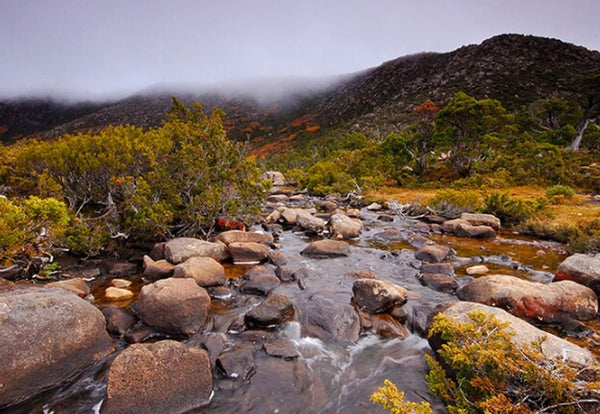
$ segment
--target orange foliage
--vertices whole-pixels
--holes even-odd
[[[315,132],[319,130],[320,129],[320,125],[316,125],[312,126],[307,125],[306,127],[306,131],[309,132]]]
[[[440,111],[439,107],[432,101],[428,100],[421,104],[416,107],[415,107],[414,111],[419,114],[427,116],[432,116],[436,114]]]
[[[292,122],[292,127],[296,128],[309,123],[310,122],[314,120],[314,117],[312,116],[303,116],[299,118],[298,118]]]

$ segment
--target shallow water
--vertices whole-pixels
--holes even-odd
[[[255,368],[246,378],[228,378],[219,374],[216,379],[214,397],[209,405],[192,412],[227,413],[347,413],[384,412],[368,401],[370,396],[387,378],[405,391],[409,400],[432,402],[435,413],[442,409],[437,400],[428,394],[424,376],[427,371],[424,355],[431,351],[426,340],[418,334],[430,310],[439,303],[456,299],[454,295],[438,292],[421,285],[417,278],[420,262],[414,258],[414,248],[405,240],[391,241],[377,240],[374,236],[385,228],[392,227],[411,233],[415,227],[412,220],[398,217],[391,224],[376,221],[377,215],[363,211],[365,230],[360,238],[352,243],[348,257],[327,259],[310,259],[299,254],[311,239],[302,233],[283,232],[279,240],[280,250],[288,260],[287,266],[295,271],[301,268],[312,270],[315,274],[305,279],[306,289],[301,289],[297,283],[283,283],[274,291],[287,295],[296,305],[316,294],[325,295],[339,303],[351,303],[353,279],[345,275],[354,270],[373,270],[380,279],[391,281],[409,289],[407,328],[413,332],[405,339],[385,339],[371,333],[362,334],[357,342],[349,345],[331,340],[320,339],[310,335],[300,322],[296,308],[296,319],[263,334],[271,338],[293,339],[300,355],[297,359],[288,361],[268,356],[261,347],[260,332],[251,339],[235,329],[246,312],[261,301],[260,297],[242,294],[232,287],[232,297],[227,300],[212,300],[212,331],[228,332],[231,343],[250,345],[254,351]],[[511,239],[511,234],[502,234],[499,239],[485,241],[434,235],[429,238],[456,250],[455,268],[458,276],[463,276],[465,267],[477,263],[485,263],[495,272],[533,279],[552,273],[565,255],[558,246],[529,239]],[[5,411],[11,414],[25,412],[66,413],[85,413],[98,412],[106,387],[106,371],[114,355],[87,370],[69,385],[46,393],[29,403]],[[97,307],[114,304],[128,308],[131,302],[114,303],[106,301],[101,293],[109,281],[100,281],[94,289]],[[252,267],[244,265],[225,265],[232,286]],[[139,276],[134,278],[133,290],[137,295],[143,284]],[[116,346],[121,349],[126,345],[121,341]]]

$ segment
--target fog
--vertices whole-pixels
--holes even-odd
[[[592,49],[600,50],[600,27],[597,23],[600,7],[598,0],[502,0],[420,1],[379,0],[370,2],[362,0],[307,0],[291,2],[268,0],[168,0],[51,0],[0,0],[0,98],[27,96],[51,96],[55,98],[109,100],[144,91],[176,89],[223,89],[232,92],[260,94],[260,99],[275,99],[283,93],[309,87],[321,88],[341,74],[357,72],[401,56],[425,51],[446,52],[467,44],[474,44],[500,33],[523,33],[556,38]]]

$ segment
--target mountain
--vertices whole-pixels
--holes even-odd
[[[203,102],[208,110],[219,105],[227,112],[226,125],[235,139],[250,139],[259,147],[275,140],[291,140],[301,131],[315,131],[324,126],[366,131],[380,135],[398,130],[410,120],[415,106],[430,98],[441,107],[457,92],[461,90],[479,99],[488,97],[498,99],[509,109],[516,109],[538,100],[557,96],[576,100],[584,110],[597,105],[600,98],[600,53],[554,39],[512,34],[494,36],[478,45],[469,45],[447,53],[423,53],[402,57],[353,75],[349,75],[328,87],[297,88],[284,99],[258,100],[249,93],[187,93],[175,92],[184,103]],[[94,104],[59,104],[48,101],[0,102],[0,137],[4,140],[31,134],[49,137],[86,130],[98,130],[110,124],[129,123],[145,127],[159,125],[170,105],[170,91],[156,92],[149,91],[119,101]]]

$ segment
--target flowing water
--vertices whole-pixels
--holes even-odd
[[[280,250],[288,260],[286,267],[297,270],[303,267],[313,272],[305,278],[306,289],[301,289],[297,283],[283,283],[274,291],[286,295],[297,305],[305,303],[317,295],[342,304],[351,304],[353,279],[346,274],[356,270],[373,270],[378,278],[402,285],[410,291],[407,307],[409,318],[406,325],[412,333],[405,339],[396,338],[386,339],[372,333],[363,333],[355,343],[314,336],[302,322],[302,313],[296,305],[296,319],[269,331],[241,332],[237,329],[244,314],[261,301],[260,297],[240,294],[236,288],[232,289],[232,297],[226,300],[213,300],[211,330],[227,333],[231,344],[249,346],[253,352],[254,365],[247,374],[228,378],[222,373],[216,376],[213,398],[208,406],[191,412],[214,413],[381,413],[381,409],[368,401],[371,394],[387,378],[407,393],[407,399],[431,401],[435,412],[443,411],[437,400],[429,395],[424,377],[427,371],[424,355],[431,352],[426,339],[421,336],[429,311],[439,303],[457,298],[453,295],[438,292],[421,285],[417,278],[420,262],[414,258],[414,248],[405,240],[385,241],[375,235],[391,226],[407,236],[416,232],[415,221],[397,216],[392,224],[377,221],[377,215],[363,210],[365,228],[359,240],[353,242],[348,258],[312,259],[299,255],[310,240],[304,233],[285,231],[279,235]],[[458,276],[464,276],[466,266],[483,262],[495,273],[511,274],[534,280],[548,280],[566,255],[558,245],[528,239],[504,232],[497,240],[462,239],[439,235],[428,236],[434,241],[452,247],[455,251],[453,262]],[[29,403],[6,410],[10,414],[23,412],[64,413],[98,412],[106,389],[106,375],[113,356],[84,371],[76,380],[59,389],[48,392]],[[300,356],[290,360],[267,356],[261,345],[265,339],[292,339]],[[233,286],[252,266],[227,265],[225,270]],[[102,293],[108,281],[101,281],[93,288],[97,306],[102,307],[108,304]],[[141,277],[136,277],[133,286],[136,295],[142,285]],[[116,304],[128,309],[130,302]],[[126,346],[121,340],[117,345],[118,350]]]

